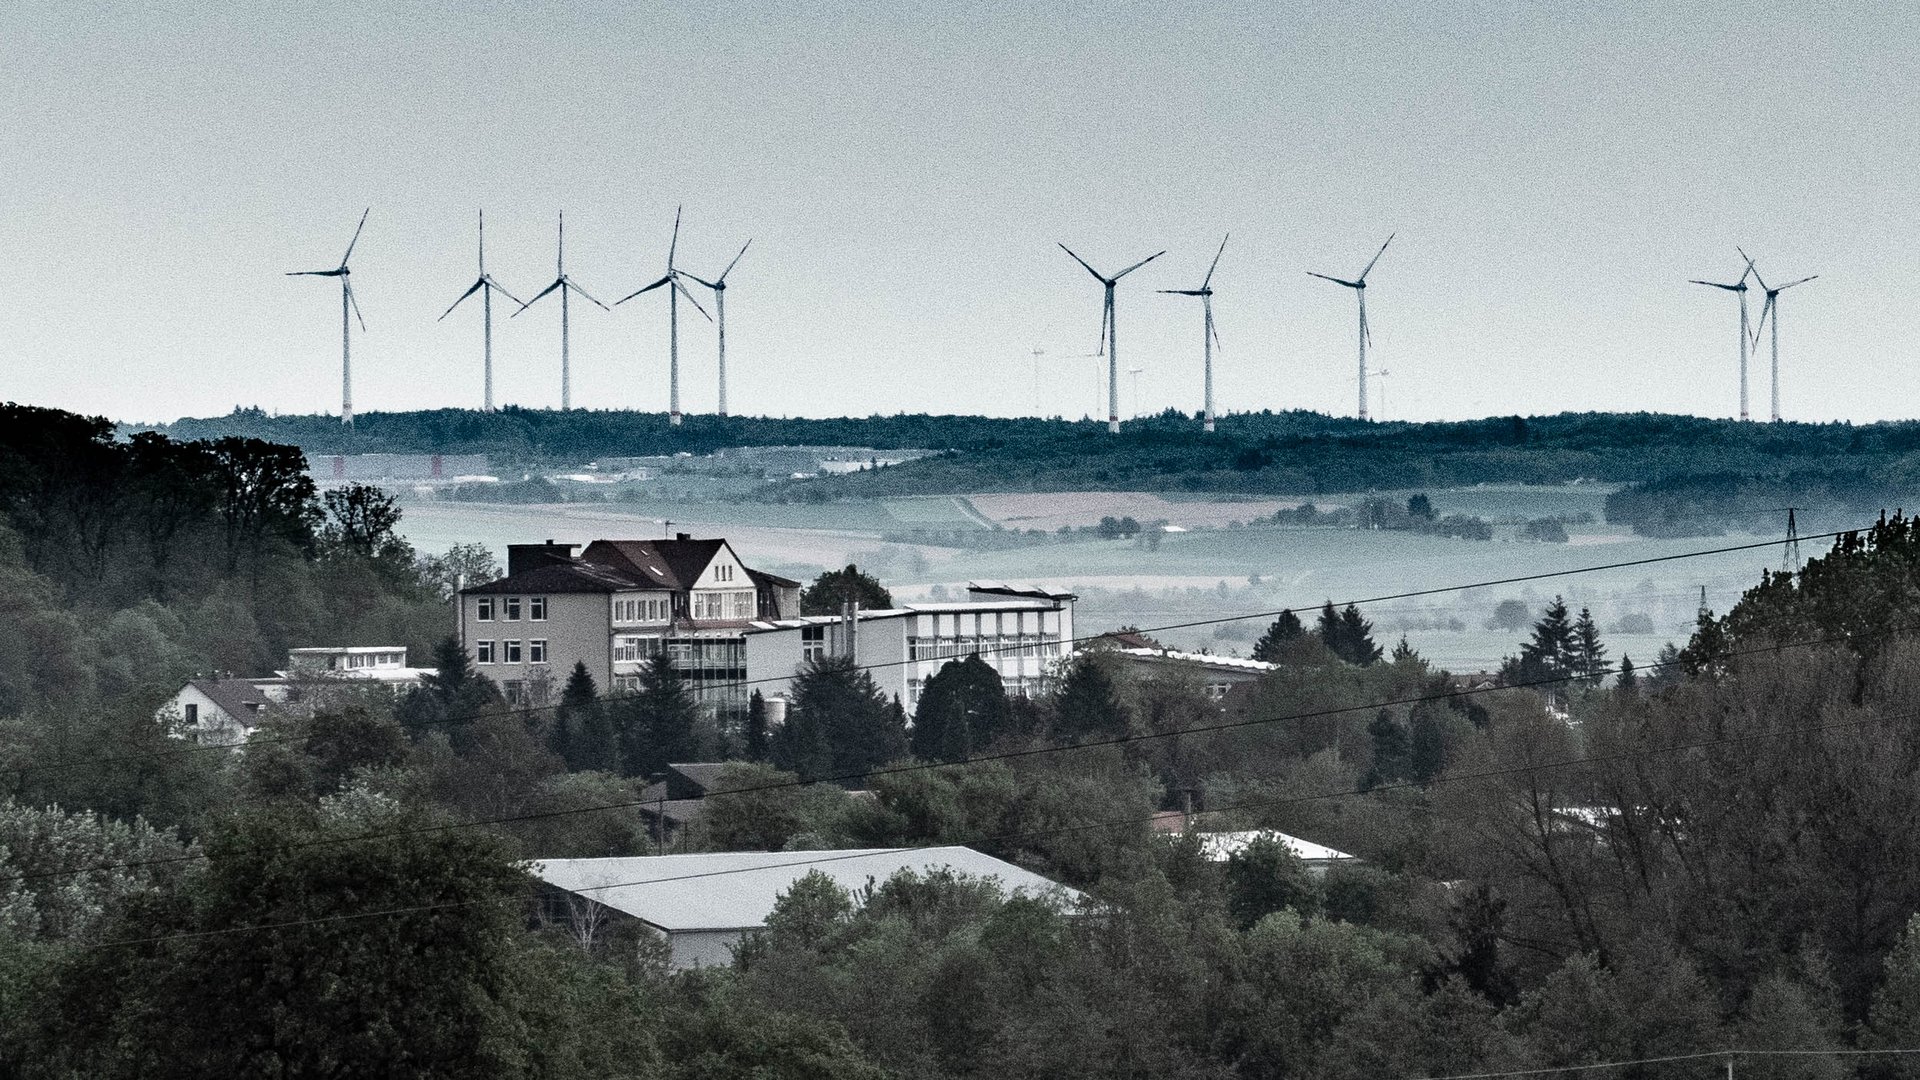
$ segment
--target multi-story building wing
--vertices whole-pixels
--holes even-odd
[[[538,703],[554,700],[576,663],[583,663],[603,692],[625,692],[636,687],[641,669],[657,655],[667,655],[703,704],[725,713],[744,709],[747,698],[743,630],[757,618],[795,616],[798,612],[799,583],[745,567],[724,539],[695,539],[682,532],[671,540],[599,540],[575,555],[575,544],[510,545],[506,578],[461,591],[458,634],[477,670],[498,682],[511,702]]]

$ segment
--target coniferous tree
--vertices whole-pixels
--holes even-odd
[[[1315,631],[1329,651],[1345,659],[1343,625],[1339,614],[1329,599],[1324,605],[1319,615]]]
[[[1058,741],[1079,742],[1117,737],[1127,731],[1127,719],[1118,697],[1116,681],[1110,669],[1111,661],[1096,652],[1083,654],[1073,660],[1054,695],[1053,702],[1053,735]]]
[[[1362,786],[1368,788],[1405,779],[1409,773],[1412,749],[1407,730],[1384,708],[1369,725],[1368,730],[1372,745],[1373,761]]]
[[[786,722],[771,740],[772,756],[777,766],[811,779],[826,777],[853,777],[904,756],[908,751],[904,712],[879,689],[869,674],[847,657],[823,657],[812,662],[794,682],[793,699]]]
[[[560,702],[554,713],[547,735],[548,748],[567,765],[569,772],[591,767],[582,763],[579,733],[587,719],[586,713],[599,708],[597,689],[590,673],[582,662],[577,662],[563,689]]]
[[[1252,659],[1270,663],[1278,662],[1284,645],[1302,636],[1306,632],[1298,617],[1289,610],[1283,610],[1252,648]]]
[[[1010,709],[999,674],[975,653],[960,661],[944,664],[927,681],[921,693],[911,735],[913,755],[925,761],[959,761],[968,758],[1004,734],[1010,726]]]
[[[1371,637],[1373,625],[1362,616],[1355,605],[1349,604],[1338,616],[1338,636],[1339,646],[1333,650],[1347,662],[1362,666],[1370,665],[1382,659],[1383,652]]]
[[[1411,736],[1408,763],[1408,778],[1422,784],[1430,782],[1444,770],[1446,765],[1446,742],[1445,729],[1440,719],[1420,711],[1412,719],[1410,725]]]
[[[1601,641],[1597,627],[1589,609],[1583,607],[1573,626],[1572,641],[1571,670],[1591,685],[1597,684],[1606,665],[1606,649]]]
[[[745,724],[744,755],[749,762],[764,762],[769,758],[769,734],[765,699],[759,690],[751,692]]]
[[[1416,664],[1420,662],[1420,655],[1411,646],[1404,633],[1391,653],[1391,661],[1396,664]]]
[[[1623,694],[1632,694],[1638,692],[1638,675],[1629,657],[1624,653],[1619,668],[1615,688]]]
[[[1531,639],[1522,645],[1519,657],[1503,665],[1502,676],[1507,683],[1515,685],[1539,684],[1577,673],[1577,653],[1573,625],[1563,600],[1557,596],[1534,625]],[[1553,687],[1542,687],[1548,693]]]
[[[620,716],[617,727],[622,773],[631,776],[651,777],[664,773],[669,764],[688,761],[697,754],[696,726],[700,709],[667,655],[656,655],[641,672],[638,692],[615,703],[614,708]]]

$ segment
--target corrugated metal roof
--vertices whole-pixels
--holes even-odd
[[[739,852],[633,857],[546,860],[534,863],[534,873],[552,886],[581,894],[666,931],[738,930],[762,927],[779,897],[810,872],[819,871],[850,891],[883,881],[904,868],[924,874],[944,867],[973,877],[996,879],[1004,891],[1038,895],[1061,889],[1070,904],[1083,903],[1084,895],[1009,863],[962,846],[910,849],[872,849],[796,852]]]
[[[1250,659],[1209,654],[1145,648],[1121,648],[1114,650],[1115,654],[1146,660],[1168,660],[1189,663],[1264,672],[1277,670],[1278,665]]]
[[[1335,849],[1273,830],[1250,830],[1231,832],[1212,832],[1200,834],[1202,847],[1210,859],[1221,861],[1243,850],[1256,839],[1264,836],[1279,841],[1301,859],[1310,863],[1355,860],[1355,856]]]

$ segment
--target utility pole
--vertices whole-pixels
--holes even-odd
[[[1783,573],[1798,574],[1802,568],[1802,558],[1796,516],[1797,507],[1787,507],[1786,538],[1783,555]]]

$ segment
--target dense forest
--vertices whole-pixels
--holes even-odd
[[[1405,646],[1386,648],[1358,608],[1272,620],[1256,648],[1277,668],[1222,703],[1177,667],[1149,675],[1097,647],[1065,663],[1042,697],[1011,697],[979,659],[955,660],[930,680],[912,716],[844,659],[810,665],[781,724],[759,702],[738,731],[714,727],[664,662],[630,696],[606,697],[580,669],[552,705],[516,710],[443,639],[427,684],[271,718],[240,753],[181,742],[154,705],[172,673],[322,633],[444,635],[444,560],[422,559],[393,541],[394,506],[368,491],[315,492],[285,446],[243,439],[115,441],[98,421],[17,409],[0,424],[0,597],[12,617],[0,698],[0,1077],[356,1076],[609,1078],[1283,1077],[1387,1080],[1670,1058],[1589,1075],[1714,1080],[1727,1064],[1767,1080],[1893,1080],[1913,1071],[1920,1020],[1920,524],[1895,514],[1789,575],[1766,575],[1726,614],[1704,613],[1691,640],[1653,660],[1610,656],[1590,617],[1549,605],[1497,686],[1464,688]],[[731,762],[678,851],[970,844],[1088,893],[1087,913],[954,875],[901,876],[849,893],[820,875],[801,880],[727,967],[670,973],[653,939],[629,926],[587,935],[535,903],[526,858],[653,853],[638,794],[668,761]],[[1263,839],[1216,860],[1195,834],[1151,827],[1173,809],[1198,830],[1277,829],[1360,856],[1317,876],[1282,843]],[[869,587],[851,566],[818,588]]]
[[[1129,490],[1294,494],[1435,488],[1486,483],[1564,483],[1582,479],[1630,483],[1678,477],[1779,477],[1778,490],[1790,490],[1791,474],[1816,474],[1851,501],[1920,491],[1920,424],[1761,424],[1655,414],[1572,414],[1429,423],[1369,423],[1305,412],[1231,414],[1220,418],[1217,434],[1203,436],[1193,418],[1172,412],[1128,422],[1116,438],[1094,421],[907,415],[830,419],[688,416],[683,427],[670,427],[663,413],[505,408],[493,414],[467,410],[362,414],[350,430],[325,416],[271,416],[257,409],[238,409],[225,417],[181,420],[155,429],[180,438],[248,437],[298,445],[310,453],[402,452],[485,453],[504,465],[567,465],[609,456],[704,453],[735,446],[826,445],[932,449],[943,453],[885,469],[783,484],[772,497],[806,499],[994,491]],[[1871,488],[1839,479],[1865,472],[1874,477]],[[1782,503],[1770,492],[1753,494],[1771,507]]]

